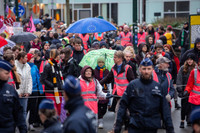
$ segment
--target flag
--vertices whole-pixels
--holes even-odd
[[[8,26],[13,26],[13,24],[15,21],[16,20],[12,17],[11,17],[9,18],[8,18],[4,20],[4,24],[6,24]]]
[[[35,32],[36,30],[33,20],[32,15],[31,15],[28,28],[27,29],[28,32]]]
[[[4,31],[6,28],[5,24],[4,26],[4,22],[1,16],[0,21],[0,33],[4,32]]]
[[[7,18],[13,18],[14,20],[15,22],[16,20],[15,14],[11,11],[11,10],[9,7],[8,14]]]

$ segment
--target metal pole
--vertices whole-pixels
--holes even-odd
[[[137,51],[137,31],[138,33],[137,28],[137,0],[133,0],[133,42],[135,51]]]
[[[16,8],[15,7],[16,11],[16,21],[19,21],[19,17],[18,6],[18,0],[15,0],[15,4]]]
[[[7,1],[8,0],[4,0],[4,17],[6,20],[7,15],[6,11]]]

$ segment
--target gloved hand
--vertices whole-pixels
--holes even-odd
[[[183,94],[184,97],[190,96],[189,95],[188,91],[184,91]]]
[[[171,101],[171,97],[168,93],[166,96],[166,99],[169,103]]]
[[[113,95],[109,93],[107,93],[106,98],[107,99],[109,99],[113,97]]]

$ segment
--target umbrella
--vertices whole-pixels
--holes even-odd
[[[39,19],[33,19],[34,24],[43,23],[43,20]]]
[[[11,36],[10,40],[16,43],[19,43],[28,42],[35,39],[36,38],[38,37],[32,33],[28,32],[23,32],[12,36]]]
[[[114,65],[114,61],[113,59],[115,51],[116,50],[112,50],[103,48],[104,49],[94,50],[93,50],[87,53],[83,58],[79,64],[82,67],[86,66],[84,65],[88,65],[90,66],[94,69],[96,68],[97,64],[97,59],[100,57],[104,57],[105,59],[105,64],[106,68],[110,71],[113,65]]]
[[[114,30],[117,30],[116,27],[107,21],[103,19],[97,18],[84,18],[86,19],[82,19],[74,23],[67,28],[66,33],[88,33],[103,32]]]
[[[4,38],[0,36],[0,48],[7,44],[9,43],[4,39]]]
[[[4,39],[9,43],[0,48],[0,55],[3,55],[3,51],[4,47],[6,47],[7,46],[12,48],[13,47],[17,44],[12,41],[8,39]]]

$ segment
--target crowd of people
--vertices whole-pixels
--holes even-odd
[[[0,105],[1,109],[0,114],[0,131],[5,132],[14,132],[16,125],[21,133],[27,132],[27,128],[32,131],[37,127],[44,126],[43,133],[48,132],[55,132],[92,133],[97,132],[97,128],[103,129],[103,118],[108,110],[115,112],[115,118],[112,129],[109,133],[118,133],[122,130],[122,125],[125,125],[124,132],[134,132],[156,133],[158,129],[164,128],[169,133],[174,133],[174,128],[171,117],[172,99],[174,100],[176,110],[181,108],[181,113],[180,128],[185,128],[185,119],[189,127],[193,124],[194,133],[200,132],[200,122],[198,114],[200,103],[200,38],[196,39],[194,48],[190,49],[189,40],[189,23],[184,23],[183,28],[177,37],[171,25],[168,25],[166,29],[161,25],[156,28],[151,24],[146,25],[145,23],[138,25],[137,44],[134,44],[133,37],[132,28],[125,24],[118,27],[116,31],[111,31],[99,33],[86,33],[82,34],[74,33],[64,33],[67,27],[62,21],[58,21],[52,26],[48,14],[46,14],[43,22],[36,25],[36,31],[42,33],[35,39],[26,43],[17,44],[13,47],[4,47],[3,52],[0,58]],[[101,49],[101,48],[116,50],[113,57],[114,65],[109,71],[106,65],[105,58],[99,56],[95,70],[89,64],[83,67],[79,66],[79,64],[85,55],[91,51]],[[178,97],[181,97],[181,107],[178,103]],[[24,22],[24,31],[27,32],[26,28],[27,22]],[[27,117],[29,111],[28,124],[24,123]],[[0,36],[6,37],[5,33],[1,33]]]

